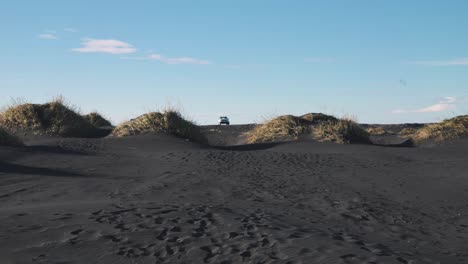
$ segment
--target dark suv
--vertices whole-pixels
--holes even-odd
[[[226,125],[230,125],[230,123],[228,117],[224,116],[220,116],[222,117],[219,117],[219,125],[225,124]]]

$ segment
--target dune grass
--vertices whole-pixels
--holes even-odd
[[[289,115],[284,115],[269,120],[262,124],[255,127],[250,131],[246,133],[247,139],[248,144],[258,143],[262,143],[280,141],[293,140],[297,139],[300,135],[305,134],[310,132],[310,121],[307,120],[300,117]]]
[[[203,140],[199,127],[191,121],[184,118],[180,112],[173,109],[169,109],[162,112],[152,112],[144,114],[136,118],[118,125],[112,132],[113,136],[122,137],[143,134],[160,133],[169,134],[199,142]]]
[[[84,115],[83,116],[86,120],[94,126],[97,127],[107,127],[112,126],[111,122],[103,117],[102,115],[96,112],[94,112]]]
[[[426,141],[441,142],[456,139],[464,136],[468,136],[468,115],[462,115],[464,116],[459,116],[449,119],[447,119],[439,123],[430,124],[423,127],[417,130],[411,138],[417,143],[421,143]]]
[[[281,141],[297,140],[302,135],[312,135],[317,141],[329,141],[339,143],[370,143],[369,137],[369,133],[362,128],[355,122],[349,119],[339,119],[335,117],[318,113],[311,113],[299,117],[290,115],[280,116],[269,120],[263,124],[257,126],[253,129],[246,133],[247,137],[247,143],[261,143]]]
[[[321,142],[350,143],[371,143],[369,137],[369,133],[354,121],[349,119],[344,118],[336,121],[327,121],[314,126],[313,131],[313,135],[315,139]]]
[[[62,97],[58,97],[52,101],[44,104],[31,104],[29,103],[9,106],[0,113],[0,124],[12,131],[36,134],[49,135],[68,137],[94,137],[99,135],[99,130],[95,127],[79,114],[75,108],[65,103]]]
[[[400,136],[409,137],[416,133],[417,129],[408,127],[406,128],[404,128],[398,133]]]
[[[21,139],[14,135],[13,135],[10,133],[5,129],[1,127],[0,128],[0,146],[22,146],[23,144],[21,140]]]
[[[374,135],[383,135],[387,133],[387,131],[382,127],[370,127],[366,129],[369,134]]]

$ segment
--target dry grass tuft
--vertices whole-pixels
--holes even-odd
[[[340,119],[336,121],[330,121],[321,123],[314,127],[313,131],[313,135],[316,140],[323,142],[350,143],[371,143],[369,137],[369,133],[355,122],[349,119]]]
[[[21,140],[17,137],[11,134],[6,130],[4,128],[0,127],[0,146],[22,146],[23,144]]]
[[[300,135],[305,134],[310,132],[310,126],[311,122],[303,118],[290,115],[284,115],[272,119],[268,121],[261,125],[257,125],[254,129],[246,133],[247,137],[247,143],[251,144],[254,143],[260,143],[280,141],[293,140],[297,139]]]
[[[122,137],[142,134],[161,133],[169,134],[200,142],[203,141],[203,137],[202,137],[198,126],[183,117],[180,112],[172,109],[161,112],[153,112],[147,113],[129,121],[123,123],[116,127],[112,133],[115,136]]]
[[[456,139],[464,136],[468,136],[468,114],[463,116],[459,116],[449,119],[447,119],[439,123],[430,124],[423,127],[417,130],[412,137],[415,142],[419,143],[430,140],[432,141],[439,142]]]
[[[96,112],[93,112],[83,116],[86,120],[94,126],[97,127],[108,127],[113,125],[106,119],[103,116]]]
[[[413,128],[412,128],[406,127],[408,128],[403,128],[399,133],[400,136],[408,137],[411,136],[416,133],[417,129]]]
[[[382,127],[369,127],[368,129],[367,127],[367,132],[372,135],[383,135],[387,133],[387,131]]]
[[[70,106],[65,105],[62,96],[53,101],[45,104],[27,104],[13,105],[7,108],[0,113],[0,124],[12,131],[40,134],[52,135],[68,137],[94,137],[99,135],[99,131],[85,119],[80,114],[76,113],[76,109]]]

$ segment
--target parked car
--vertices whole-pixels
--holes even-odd
[[[229,121],[228,117],[224,116],[220,116],[222,117],[219,117],[219,125],[224,125],[222,124],[229,125],[230,125],[230,121]]]

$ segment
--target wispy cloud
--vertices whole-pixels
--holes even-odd
[[[79,30],[74,28],[64,28],[64,31],[67,32],[75,33],[79,32]]]
[[[39,33],[38,38],[48,40],[55,40],[59,38],[57,36],[53,34],[48,33],[46,34],[40,34]]]
[[[335,59],[334,58],[320,57],[317,57],[313,58],[308,58],[304,59],[304,62],[311,63],[330,63],[335,61]]]
[[[129,60],[137,60],[135,61],[144,60],[149,60],[149,58],[148,57],[128,56],[123,56],[119,58],[122,58],[120,59]]]
[[[90,52],[99,53],[122,54],[126,54],[133,53],[138,50],[130,44],[122,41],[111,39],[82,39],[82,47],[73,49],[72,50],[77,52],[92,53]]]
[[[455,109],[458,103],[462,103],[467,101],[463,99],[461,100],[460,100],[455,97],[445,97],[437,103],[424,108],[416,109],[409,110],[399,109],[392,110],[392,113],[398,114],[405,113],[428,113],[441,112]]]
[[[213,63],[207,60],[203,60],[190,57],[166,57],[162,55],[158,54],[149,54],[151,55],[138,57],[139,56],[129,57],[122,57],[122,59],[133,60],[149,60],[158,61],[167,64],[187,64],[206,65],[211,64]]]
[[[466,58],[458,58],[446,60],[424,60],[414,61],[410,61],[407,63],[420,65],[427,66],[468,66],[468,57]]]
[[[210,61],[198,59],[190,57],[166,57],[162,55],[158,54],[152,54],[147,57],[150,60],[160,61],[160,62],[168,64],[193,64],[204,65],[211,64],[211,62]]]

